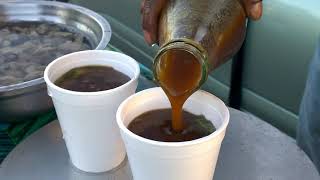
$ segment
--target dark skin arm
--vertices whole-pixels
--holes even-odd
[[[142,0],[141,6],[142,22],[142,26],[144,34],[144,37],[147,43],[150,45],[157,43],[158,43],[158,22],[162,9],[165,5],[168,0]],[[243,5],[245,9],[247,17],[248,17],[253,20],[259,20],[262,15],[262,0],[239,0]]]

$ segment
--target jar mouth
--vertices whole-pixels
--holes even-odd
[[[159,86],[159,80],[157,74],[157,68],[163,55],[172,50],[176,50],[185,51],[192,55],[197,59],[201,66],[201,78],[199,82],[198,86],[195,90],[195,91],[199,89],[202,84],[207,80],[208,74],[208,56],[206,52],[202,47],[202,46],[188,39],[178,39],[171,41],[163,45],[156,55],[154,59],[153,68],[154,77]]]

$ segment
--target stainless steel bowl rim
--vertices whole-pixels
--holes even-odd
[[[40,5],[44,5],[60,7],[62,8],[75,10],[82,13],[87,15],[91,18],[98,23],[101,28],[102,32],[102,36],[100,41],[98,45],[97,45],[95,49],[98,50],[105,49],[111,38],[111,36],[107,36],[107,34],[111,34],[112,32],[110,25],[107,20],[97,13],[93,11],[83,7],[77,5],[60,2],[54,1],[45,1],[33,0],[27,1],[19,0],[21,1],[3,0],[5,1],[0,1],[0,6],[3,5],[15,5],[13,4],[24,5],[33,4]],[[32,86],[38,85],[45,82],[43,77],[36,79],[16,84],[0,87],[0,94],[3,94],[2,95],[7,92],[13,91],[15,90],[28,88]]]

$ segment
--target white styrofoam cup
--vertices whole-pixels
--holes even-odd
[[[145,112],[158,109],[170,108],[170,104],[165,94],[161,88],[152,88],[140,92],[129,97],[119,106],[117,113],[117,121],[123,141],[124,141],[131,169],[132,169],[134,180],[212,180],[221,145],[229,120],[229,113],[228,109],[222,101],[210,93],[200,90],[195,93],[185,102],[184,109],[190,112],[198,115],[202,114],[213,123],[217,130],[208,136],[196,140],[181,142],[162,142],[150,140],[139,136],[127,129],[128,124],[136,117]]]
[[[102,172],[110,170],[119,165],[125,159],[125,150],[116,122],[116,111],[121,102],[134,93],[137,87],[138,79],[140,72],[139,66],[137,62],[129,56],[115,52],[103,50],[90,50],[73,53],[63,56],[50,63],[45,70],[44,74],[44,78],[47,84],[48,92],[52,99],[61,127],[63,135],[69,154],[71,161],[76,168],[88,172]],[[64,89],[55,85],[54,82],[65,73],[74,68],[88,65],[101,65],[110,66],[119,71],[129,76],[131,80],[123,85],[116,88],[104,91],[92,92],[77,92]]]

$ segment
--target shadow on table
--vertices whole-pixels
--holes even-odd
[[[69,175],[68,179],[71,180],[131,180],[133,179],[131,173],[129,173],[130,171],[130,167],[129,167],[127,158],[117,167],[107,172],[99,173],[90,173],[82,171],[73,166],[70,161],[70,165],[68,171],[69,171]]]

